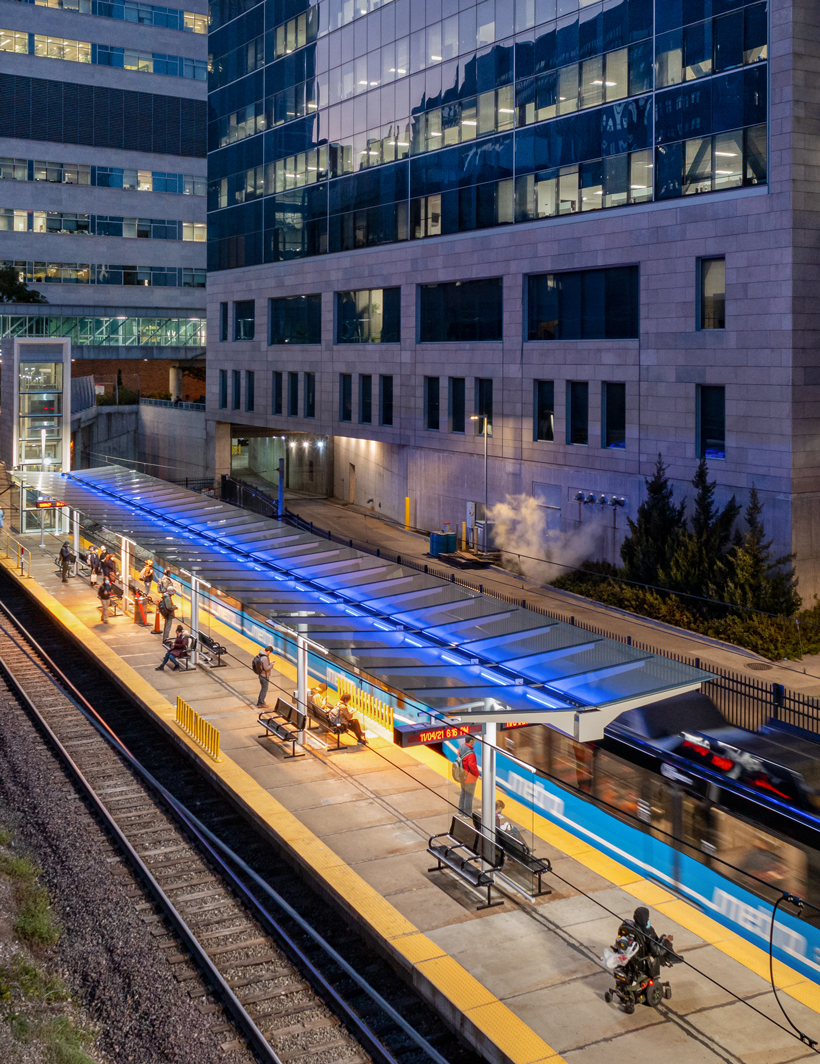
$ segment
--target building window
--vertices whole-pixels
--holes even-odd
[[[223,301],[220,305],[219,332],[219,338],[222,343],[228,340],[228,303]]]
[[[475,382],[475,408],[478,419],[476,423],[476,435],[484,435],[485,417],[491,436],[493,423],[493,379],[477,378]]]
[[[588,445],[588,393],[589,387],[587,382],[569,381],[567,385],[567,433],[566,438],[568,444],[581,445]]]
[[[400,339],[400,288],[394,288],[336,292],[336,343],[398,343]]]
[[[372,374],[359,375],[359,422],[363,424],[372,424]]]
[[[228,371],[222,368],[219,372],[219,409],[227,409],[228,405]]]
[[[699,259],[699,329],[725,329],[725,258]]]
[[[440,377],[424,377],[424,429],[438,431],[440,427]]]
[[[528,276],[528,340],[628,339],[639,337],[639,268],[635,266]]]
[[[438,342],[500,341],[502,337],[502,278],[419,286],[419,343]]]
[[[393,375],[381,375],[379,379],[379,421],[382,426],[393,426]]]
[[[339,420],[342,422],[352,422],[352,375],[349,373],[343,373],[339,375]]]
[[[453,433],[465,433],[466,427],[466,383],[465,378],[451,378],[449,380],[449,399],[448,403],[449,431]]]
[[[321,294],[269,299],[270,317],[270,332],[269,341],[270,345],[292,344],[321,344]]]
[[[533,438],[537,441],[554,441],[554,381],[535,380],[534,385],[534,404],[533,425],[534,431]]]
[[[283,403],[283,375],[281,371],[273,371],[272,376],[272,390],[271,413],[275,415],[281,415]]]
[[[602,387],[602,444],[604,448],[625,448],[626,412],[626,385],[622,383],[604,383]]]
[[[725,387],[700,385],[697,394],[697,423],[698,457],[715,460],[725,460]]]
[[[238,341],[254,340],[255,324],[255,300],[246,300],[234,302],[234,339]]]
[[[255,375],[254,371],[245,371],[245,412],[253,412],[255,401]]]
[[[232,370],[232,409],[239,410],[241,405],[241,371],[237,370]]]
[[[311,372],[305,372],[304,377],[304,418],[315,418],[315,402],[316,398],[315,385],[315,373]]]
[[[299,372],[290,371],[288,375],[288,416],[294,417],[298,417],[299,411]]]

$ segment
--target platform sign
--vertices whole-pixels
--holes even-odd
[[[439,743],[471,734],[481,734],[481,724],[445,725],[436,726],[400,725],[394,724],[394,742],[398,745],[404,747]]]
[[[64,501],[39,499],[36,503],[36,509],[52,509],[64,507],[67,503]]]

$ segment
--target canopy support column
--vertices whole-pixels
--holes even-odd
[[[497,726],[495,722],[487,722],[482,725],[482,752],[481,763],[482,785],[481,817],[483,832],[487,838],[494,841],[495,821],[496,763],[496,745]]]
[[[297,709],[307,717],[308,649],[307,641],[302,635],[296,634],[297,676]],[[304,745],[304,730],[299,733],[298,745]]]
[[[70,515],[73,534],[73,552],[75,560],[73,567],[73,574],[76,578],[79,574],[79,559],[80,537],[80,515],[78,510],[71,510]]]
[[[191,613],[190,626],[193,644],[190,654],[191,661],[196,667],[199,659],[198,650],[199,642],[200,620],[200,583],[196,574],[197,570],[192,568],[191,585]]]

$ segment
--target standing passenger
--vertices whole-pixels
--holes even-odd
[[[139,579],[143,581],[144,585],[146,599],[150,596],[151,585],[153,580],[153,561],[149,558],[139,575]]]
[[[459,812],[468,817],[472,814],[474,794],[479,777],[478,765],[474,751],[475,737],[468,735],[459,749],[457,754],[457,758],[464,772],[464,779],[460,781],[461,791],[458,808]]]
[[[176,592],[172,583],[163,594],[160,602],[158,608],[160,614],[164,619],[164,626],[162,636],[162,642],[165,643],[170,639],[172,625],[177,607],[173,600],[173,596]]]
[[[60,564],[62,576],[62,582],[67,584],[68,580],[67,577],[71,556],[71,550],[69,545],[69,541],[64,541],[59,553]]]
[[[109,624],[108,614],[109,603],[111,598],[111,586],[107,578],[104,578],[101,586],[98,592],[98,597],[101,603],[102,624]]]
[[[90,545],[87,555],[87,562],[90,569],[90,586],[96,586],[101,572],[101,567],[100,554],[95,546]]]
[[[266,698],[268,691],[272,669],[272,663],[269,655],[273,653],[273,646],[266,646],[264,650],[259,652],[252,661],[252,667],[255,674],[259,677],[260,687],[260,691],[257,703],[257,708],[267,708]]]

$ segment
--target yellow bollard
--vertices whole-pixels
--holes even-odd
[[[405,529],[410,529],[410,497],[405,497]]]
[[[220,763],[220,734],[218,730],[193,710],[191,706],[177,696],[176,721],[180,728],[193,738],[216,762]]]

